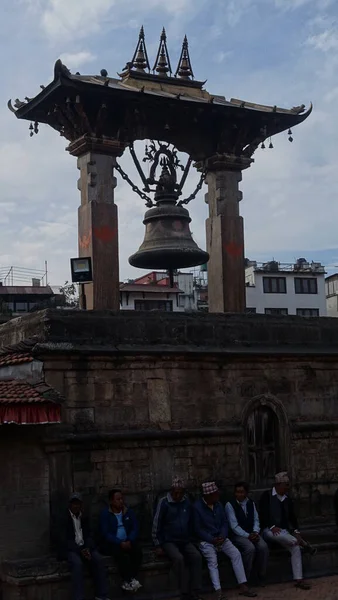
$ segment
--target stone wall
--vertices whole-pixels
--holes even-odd
[[[1,531],[0,542],[0,559],[43,555],[48,551],[50,543],[49,491],[49,466],[47,457],[41,447],[36,433],[30,428],[11,426],[2,426],[0,442],[0,527]]]
[[[271,412],[278,441],[273,449],[278,459],[278,467],[289,470],[292,476],[295,496],[301,510],[302,521],[325,521],[333,519],[332,497],[338,485],[338,406],[336,401],[338,390],[338,320],[266,317],[259,315],[149,315],[45,311],[6,324],[0,328],[0,342],[8,344],[36,336],[35,356],[43,362],[46,382],[57,389],[66,399],[63,409],[63,425],[47,428],[42,443],[36,438],[36,447],[20,451],[35,464],[39,480],[44,485],[40,470],[48,461],[50,510],[53,519],[65,504],[70,490],[81,490],[95,518],[111,487],[121,486],[140,516],[142,537],[149,540],[153,505],[160,494],[169,487],[173,473],[185,478],[192,493],[197,493],[201,482],[209,478],[218,480],[225,495],[230,492],[235,479],[252,477],[252,452],[257,460],[270,460],[269,439],[262,451],[257,439],[251,448],[249,425],[254,414],[261,409]],[[39,498],[48,492],[33,488],[35,518],[42,512],[44,525],[37,529],[30,551],[31,555],[44,547],[46,538],[47,500],[40,510]],[[21,495],[15,510],[26,512],[24,497],[30,490],[26,464],[23,460],[20,467]],[[253,486],[257,497],[264,487],[262,481]],[[6,520],[3,507],[1,519]]]

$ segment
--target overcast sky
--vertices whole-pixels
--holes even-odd
[[[307,121],[294,129],[294,143],[288,143],[286,132],[273,138],[274,150],[257,150],[253,166],[243,174],[241,211],[245,219],[246,255],[252,259],[290,261],[299,256],[322,261],[331,268],[338,263],[338,118],[338,0],[123,0],[13,0],[1,3],[0,16],[1,73],[0,108],[0,267],[16,265],[41,269],[48,260],[50,284],[63,284],[69,277],[69,257],[77,255],[77,209],[80,199],[77,187],[78,172],[75,159],[65,152],[66,140],[44,125],[37,136],[29,138],[28,121],[18,121],[6,106],[8,99],[31,97],[52,80],[55,60],[60,57],[73,72],[96,75],[104,67],[113,78],[132,56],[140,26],[144,24],[150,61],[154,60],[162,26],[166,26],[172,63],[176,66],[183,36],[187,33],[196,79],[208,79],[206,87],[210,92],[254,102],[289,107],[314,102],[314,111]],[[145,208],[142,201],[119,178],[115,196],[119,209],[120,231],[120,280],[141,274],[128,265],[128,256],[138,248],[144,236],[143,215]],[[204,200],[205,189],[189,207],[193,220],[191,227],[196,241],[205,248],[204,224],[207,212]],[[187,187],[192,189],[197,179],[193,174]],[[125,157],[121,163],[129,168],[129,161]]]

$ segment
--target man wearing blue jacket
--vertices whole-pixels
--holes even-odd
[[[195,531],[200,543],[200,549],[207,562],[210,576],[216,595],[217,600],[225,600],[221,587],[219,574],[217,552],[223,552],[231,561],[234,572],[239,585],[239,591],[240,595],[248,597],[254,597],[257,595],[249,589],[247,585],[247,581],[242,560],[241,554],[228,538],[228,524],[224,508],[219,500],[219,491],[215,482],[207,482],[202,485],[202,492],[203,496],[195,503],[194,508]]]
[[[192,542],[193,534],[193,517],[191,504],[185,493],[185,487],[181,479],[174,477],[172,484],[171,491],[158,502],[153,524],[153,540],[158,554],[165,553],[173,564],[179,583],[182,600],[189,599],[199,600],[201,588],[202,557]]]
[[[130,508],[126,507],[121,490],[117,489],[112,489],[109,494],[109,506],[101,512],[100,519],[100,529],[102,541],[102,550],[104,554],[113,556],[122,580],[122,588],[124,591],[135,592],[142,587],[137,578],[142,561],[142,552],[137,542],[138,534],[138,524],[135,514]]]

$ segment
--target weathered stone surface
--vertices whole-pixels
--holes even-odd
[[[338,323],[335,319],[270,318],[260,315],[227,315],[117,314],[106,312],[44,311],[7,323],[0,328],[0,343],[5,345],[36,336],[35,354],[43,363],[45,379],[64,395],[63,425],[32,430],[29,452],[19,433],[8,437],[2,456],[25,456],[18,461],[15,481],[10,474],[12,463],[3,459],[1,469],[18,515],[31,515],[20,532],[20,542],[7,543],[7,535],[11,528],[5,496],[0,514],[4,535],[3,557],[30,556],[49,548],[49,516],[57,514],[66,503],[69,492],[75,488],[83,493],[94,520],[106,501],[108,490],[115,486],[122,487],[140,517],[142,538],[149,540],[153,507],[160,495],[166,491],[173,475],[178,474],[185,478],[191,492],[197,494],[202,480],[214,478],[220,483],[225,500],[237,478],[252,478],[248,441],[248,423],[254,411],[260,408],[273,411],[278,433],[279,467],[288,469],[292,475],[295,496],[303,520],[327,521],[333,518],[332,497],[338,485],[338,406],[336,401],[338,389]],[[256,498],[260,495],[262,487],[253,485]]]

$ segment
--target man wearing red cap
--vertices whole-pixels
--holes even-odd
[[[228,524],[224,508],[219,500],[219,491],[215,482],[207,482],[202,485],[202,497],[195,503],[194,508],[195,531],[200,543],[200,549],[207,561],[210,577],[216,594],[217,600],[225,600],[221,587],[219,574],[217,552],[223,552],[231,561],[234,572],[239,585],[240,595],[247,597],[256,597],[257,594],[250,590],[247,585],[247,581],[241,555],[239,551],[228,538]]]

